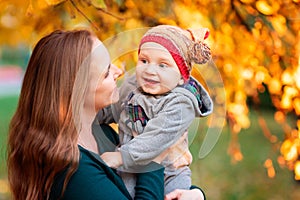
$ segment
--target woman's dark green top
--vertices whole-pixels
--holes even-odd
[[[80,146],[78,146],[80,153],[80,157],[78,169],[72,176],[63,195],[63,200],[98,200],[114,200],[131,199],[131,198],[120,176],[117,174],[115,170],[107,166],[98,154],[91,152]],[[159,165],[155,170],[143,173],[139,173],[137,178],[135,199],[164,199],[164,169]],[[50,196],[50,200],[59,199],[65,176],[65,171],[57,176],[52,188]],[[118,139],[117,135],[112,128],[106,125],[100,125],[103,131],[102,133],[114,144],[118,144]],[[99,148],[100,148],[101,142],[108,142],[106,141],[102,141],[96,138],[97,139]],[[150,163],[154,166],[159,164],[154,163]],[[102,149],[100,152],[104,150],[102,145]]]

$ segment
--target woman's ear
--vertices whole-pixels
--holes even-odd
[[[182,77],[181,78],[178,83],[179,85],[183,85],[184,83],[184,81]]]

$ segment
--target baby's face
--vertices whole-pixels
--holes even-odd
[[[136,68],[136,76],[138,84],[143,90],[144,92],[155,95],[163,94],[175,88],[179,83],[181,79],[181,75],[179,70],[174,60],[168,50],[162,46],[156,43],[151,42],[147,42],[140,47],[140,51]]]

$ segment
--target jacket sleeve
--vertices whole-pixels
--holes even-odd
[[[191,101],[188,97],[184,96],[176,96],[176,98],[170,98],[162,110],[155,117],[148,121],[143,133],[139,135],[120,147],[120,151],[122,156],[123,162],[123,168],[128,169],[133,167],[137,165],[146,165],[168,148],[173,145],[188,128],[195,116],[193,105]]]

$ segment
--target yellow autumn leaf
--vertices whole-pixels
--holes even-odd
[[[285,114],[281,111],[276,111],[274,115],[274,118],[276,121],[277,122],[280,124],[284,123],[286,119],[286,118]]]
[[[36,3],[37,8],[36,6],[36,8],[40,9],[38,10],[43,10],[49,8],[50,6],[54,6],[50,4],[46,1],[48,0],[38,0]],[[54,5],[56,5],[55,3]]]
[[[286,18],[284,16],[280,15],[277,15],[273,17],[272,16],[271,21],[272,25],[277,33],[280,35],[278,36],[282,36],[286,33],[287,29],[286,22]]]
[[[105,0],[91,0],[91,3],[95,8],[106,9],[106,5],[104,1]]]
[[[241,161],[243,158],[243,154],[239,151],[235,151],[233,155],[235,160],[237,161]]]
[[[261,83],[265,81],[268,76],[267,76],[266,72],[262,71],[257,71],[255,75],[255,78],[256,82],[260,84]]]
[[[288,139],[284,141],[280,149],[281,154],[283,155],[286,161],[296,161],[298,157],[298,154],[297,145],[294,144],[294,141],[293,141],[289,139]]]
[[[284,155],[288,152],[292,145],[293,144],[291,140],[290,139],[286,139],[282,144],[280,150],[281,154]]]
[[[175,25],[176,27],[176,22],[174,20],[164,17],[160,18],[159,17],[159,21],[162,25],[163,24]]]
[[[281,75],[281,80],[283,85],[293,85],[294,81],[293,80],[293,76],[291,72],[290,73],[290,69],[289,71],[288,69],[284,71]]]
[[[296,86],[300,91],[300,77],[299,79],[300,75],[300,57],[299,55],[298,61],[299,63],[295,71],[294,70],[293,78],[295,81]],[[300,43],[299,46],[300,48]]]
[[[249,128],[251,123],[250,122],[249,117],[245,114],[241,115],[240,114],[237,118],[237,123],[239,123],[241,127],[245,129]]]
[[[267,3],[267,2],[263,0],[260,0],[256,2],[256,7],[258,10],[259,11],[263,14],[266,15],[270,15],[274,14],[274,10],[272,6]]]
[[[295,180],[300,180],[300,161],[296,161],[294,170],[295,174]]]
[[[267,170],[268,177],[270,178],[274,178],[275,176],[275,170],[273,166],[273,163],[271,159],[267,159],[264,164],[264,166]]]
[[[61,3],[67,1],[65,0],[38,0],[41,1],[45,1],[49,4],[47,5],[53,5],[51,6],[57,5]]]
[[[300,99],[298,98],[297,98],[293,101],[293,105],[296,115],[298,115],[299,117],[300,113]],[[300,128],[299,125],[298,128]]]
[[[243,104],[242,103],[246,101],[247,96],[243,90],[239,90],[237,91],[236,92],[234,98],[235,102]]]
[[[281,90],[282,86],[280,80],[276,79],[277,78],[273,78],[269,81],[268,88],[270,93],[273,94],[281,94]]]
[[[27,18],[28,17],[32,16],[34,12],[33,7],[31,2],[27,8],[26,13]]]
[[[293,87],[289,86],[285,86],[284,89],[284,95],[286,95],[290,97],[291,98],[292,98],[298,95],[299,93],[297,89]]]
[[[126,7],[129,8],[134,8],[135,6],[135,2],[132,0],[126,0],[125,3]]]
[[[249,4],[254,2],[256,0],[240,0],[242,3]]]
[[[13,15],[8,12],[4,14],[3,14],[1,18],[1,22],[2,24],[5,28],[9,28],[9,29],[13,28],[19,24],[19,22],[16,16]]]
[[[286,94],[283,94],[280,104],[281,108],[284,109],[290,110],[292,105],[292,100],[290,96]]]

